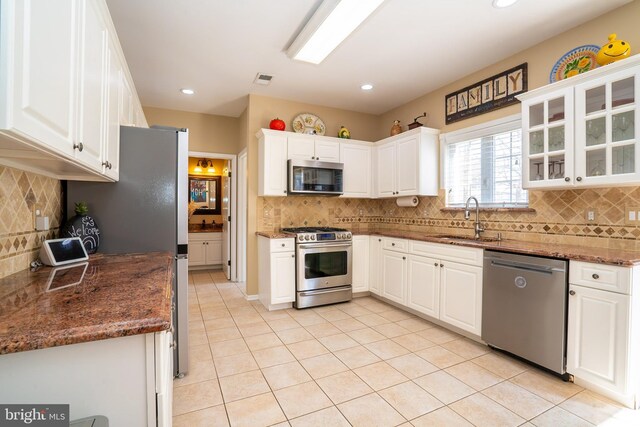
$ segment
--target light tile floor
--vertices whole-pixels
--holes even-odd
[[[571,426],[640,426],[640,415],[588,390],[561,380],[371,297],[357,298],[348,303],[303,310],[292,309],[269,312],[257,301],[247,302],[241,285],[227,282],[220,271],[190,272],[189,302],[191,371],[185,378],[174,380],[173,426],[367,426]]]

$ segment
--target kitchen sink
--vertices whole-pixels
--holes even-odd
[[[471,241],[484,242],[494,242],[501,241],[501,239],[497,237],[482,236],[478,239],[476,239],[472,236],[450,235],[446,235],[433,235],[433,237],[445,240]]]

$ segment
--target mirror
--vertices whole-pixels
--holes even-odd
[[[197,204],[198,208],[195,210],[194,215],[219,215],[221,212],[220,194],[221,176],[195,176],[189,175],[189,201]]]

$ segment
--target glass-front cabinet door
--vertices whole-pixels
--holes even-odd
[[[637,145],[639,137],[637,126],[639,115],[637,103],[640,96],[638,72],[632,69],[618,72],[575,86],[576,108],[575,126],[576,142],[575,177],[577,185],[611,185],[638,182],[640,178],[640,151]]]
[[[564,187],[572,185],[573,175],[573,88],[566,88],[549,94],[523,101],[522,108],[523,142],[523,188],[543,188]]]

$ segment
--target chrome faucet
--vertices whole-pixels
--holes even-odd
[[[470,218],[469,204],[471,200],[475,201],[476,209],[476,217],[474,225],[474,229],[475,233],[474,238],[476,239],[480,239],[480,233],[485,231],[481,224],[479,220],[479,201],[474,197],[472,196],[467,199],[465,206],[465,220],[469,220]]]

